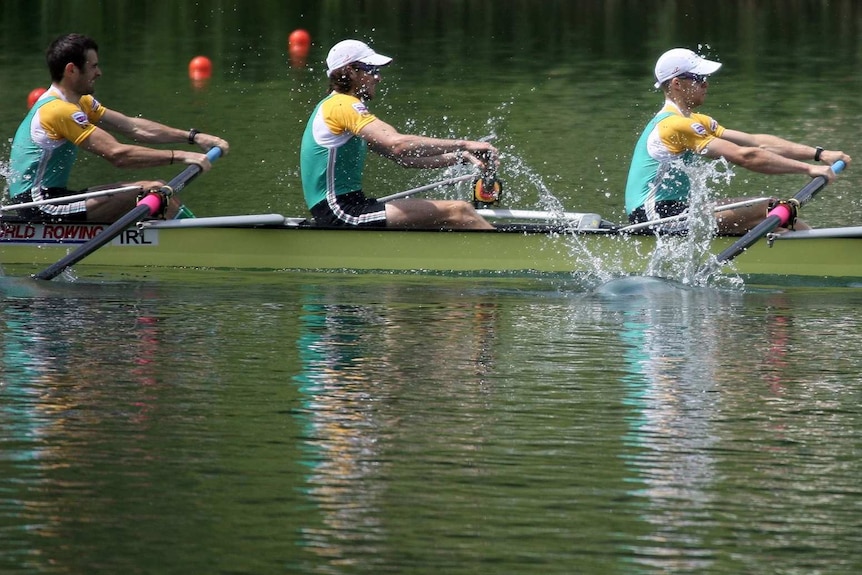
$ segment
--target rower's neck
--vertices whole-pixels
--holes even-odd
[[[692,114],[692,109],[686,106],[684,102],[679,102],[674,99],[670,96],[667,96],[665,103],[665,107],[670,106],[676,109],[681,116],[688,117]]]
[[[82,98],[83,94],[78,94],[68,86],[65,86],[61,83],[54,83],[51,88],[58,92],[59,92],[62,97],[65,101],[76,103]]]

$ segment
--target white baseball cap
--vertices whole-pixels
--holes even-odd
[[[700,75],[709,75],[715,72],[721,67],[721,63],[708,60],[690,50],[682,48],[677,48],[666,51],[658,60],[655,67],[655,75],[656,79],[655,88],[660,88],[663,83],[682,74],[689,73]]]
[[[344,40],[334,45],[329,52],[326,61],[328,67],[327,72],[328,77],[336,70],[354,62],[361,62],[373,66],[383,66],[389,64],[392,60],[392,58],[378,54],[366,44],[360,41],[348,39],[350,40]]]

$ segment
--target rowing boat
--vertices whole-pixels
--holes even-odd
[[[535,273],[582,273],[608,277],[637,274],[667,276],[670,268],[678,279],[710,256],[693,252],[688,238],[621,233],[617,227],[595,214],[566,213],[552,220],[540,213],[499,211],[482,215],[498,217],[493,231],[453,231],[321,228],[304,219],[267,214],[145,221],[126,229],[110,243],[74,266],[78,276],[97,266],[248,270],[354,270],[512,274]],[[775,276],[776,281],[811,280],[852,284],[862,280],[862,226],[774,233],[750,248],[722,271],[743,276]],[[31,272],[57,261],[71,250],[93,238],[107,226],[96,224],[37,224],[4,220],[0,229],[0,262],[5,266],[22,266]],[[713,255],[730,246],[736,237],[716,237],[708,245]],[[666,260],[677,260],[672,268]]]

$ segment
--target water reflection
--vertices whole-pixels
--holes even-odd
[[[486,375],[494,368],[498,306],[487,301],[460,301],[459,294],[440,291],[418,304],[414,297],[421,286],[378,285],[370,302],[360,303],[344,303],[347,286],[327,283],[302,290],[302,311],[298,343],[302,368],[297,378],[302,396],[302,420],[305,462],[308,466],[307,493],[318,509],[321,523],[303,528],[305,544],[331,567],[373,563],[398,554],[391,546],[395,535],[386,527],[394,506],[403,505],[401,490],[394,489],[391,465],[400,458],[404,444],[417,445],[414,439],[436,426],[424,420],[412,421],[403,406],[422,398],[457,397],[465,400],[483,392]],[[422,498],[422,493],[409,493],[410,497]]]
[[[382,540],[373,484],[367,480],[381,464],[377,447],[380,423],[375,420],[373,384],[367,377],[372,373],[363,366],[376,363],[374,349],[361,348],[361,326],[370,318],[363,318],[363,310],[316,304],[303,304],[299,344],[302,369],[301,388],[303,399],[305,427],[304,440],[307,453],[307,464],[314,470],[308,479],[310,496],[319,506],[323,524],[319,527],[304,528],[306,543],[314,552],[338,565],[351,560],[346,548],[358,544],[370,554],[377,554]]]
[[[5,526],[7,549],[37,572],[50,564],[79,572],[93,557],[85,543],[72,550],[49,543],[59,539],[70,540],[81,522],[103,521],[112,514],[113,504],[105,495],[118,487],[116,475],[97,472],[109,451],[114,464],[148,461],[158,456],[131,438],[141,437],[152,423],[148,415],[154,400],[154,374],[150,366],[162,351],[159,323],[145,307],[128,301],[110,300],[112,291],[89,288],[44,287],[5,277],[2,286],[4,294],[0,307],[4,327],[0,341],[3,347],[0,387],[0,434],[3,438],[2,460],[0,521]],[[122,491],[149,483],[146,466],[134,465],[139,473],[132,473],[129,467]],[[125,433],[124,448],[110,444]],[[29,555],[26,549],[39,549],[38,553]],[[114,432],[100,436],[98,430]],[[104,367],[108,365],[118,368],[119,372]],[[113,323],[115,330],[104,329]]]
[[[640,563],[685,571],[710,569],[712,559],[704,553],[705,543],[699,534],[699,529],[713,500],[713,490],[717,475],[716,463],[711,454],[716,442],[713,420],[718,412],[715,375],[719,367],[716,363],[714,327],[702,314],[702,300],[691,290],[663,284],[652,291],[631,296],[624,308],[620,336],[625,347],[625,360],[630,372],[624,379],[627,392],[625,402],[632,410],[629,420],[630,431],[624,439],[631,450],[625,457],[635,473],[634,480],[644,486],[631,492],[647,502],[641,518],[653,527],[634,551]]]
[[[747,560],[748,571],[766,568],[766,563],[752,559],[764,547],[777,551],[796,544],[810,553],[813,549],[805,540],[811,533],[799,523],[802,516],[845,536],[848,525],[839,496],[814,503],[804,498],[812,492],[843,493],[833,480],[821,482],[818,470],[824,467],[805,456],[808,450],[841,432],[827,419],[806,416],[807,406],[817,405],[824,374],[818,367],[825,358],[815,350],[824,333],[800,320],[800,300],[780,292],[748,294],[650,284],[639,292],[602,294],[608,310],[619,315],[620,331],[628,373],[623,379],[629,413],[625,458],[631,473],[630,481],[640,486],[630,492],[643,501],[641,520],[651,527],[632,547],[633,561],[646,568],[684,572],[714,572],[727,563],[722,550],[730,547]],[[737,536],[729,541],[716,540],[714,525],[727,515]],[[809,567],[820,569],[829,563],[830,552],[824,549],[807,558]],[[841,449],[817,449],[821,457],[839,466]],[[841,409],[838,398],[828,402],[837,415]],[[742,534],[753,539],[740,544]]]
[[[585,294],[581,282],[323,274],[266,274],[252,285],[231,274],[214,283],[41,284],[2,282],[3,358],[0,398],[0,516],[4,542],[0,570],[83,572],[96,563],[111,572],[161,572],[162,562],[178,566],[173,572],[344,572],[549,573],[768,572],[773,571],[842,572],[838,560],[858,563],[857,517],[859,461],[852,457],[862,423],[858,406],[862,342],[861,295],[852,290],[720,291],[649,279]]]

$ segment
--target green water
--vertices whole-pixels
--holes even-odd
[[[859,290],[750,285],[742,289],[692,289],[657,281],[595,287],[565,276],[513,278],[367,274],[238,273],[179,270],[38,283],[12,273],[0,280],[0,573],[103,573],[590,573],[858,573],[862,565],[859,534],[862,334]],[[703,44],[726,65],[711,83],[707,111],[731,128],[775,133],[855,154],[861,7],[854,2],[386,1],[229,2],[43,1],[0,5],[0,130],[10,138],[25,112],[26,93],[47,80],[41,54],[51,37],[75,29],[97,37],[104,73],[96,94],[108,107],[226,136],[232,151],[182,193],[198,216],[245,212],[303,213],[297,166],[299,139],[307,114],[325,89],[321,61],[331,43],[348,35],[368,39],[394,59],[373,110],[404,131],[475,137],[493,134],[504,153],[502,174],[513,208],[544,207],[550,202],[620,220],[626,166],[636,135],[661,102],[650,86],[653,61],[667,46]],[[804,210],[814,225],[859,223],[853,166]],[[404,170],[378,159],[369,166],[368,184],[388,194],[434,181],[436,173]],[[805,183],[795,176],[763,177],[741,172],[715,194],[793,193]],[[82,153],[75,186],[134,177]],[[309,30],[315,43],[306,68],[291,68],[285,41],[298,26]],[[200,53],[213,58],[215,74],[206,87],[195,87],[187,77],[187,62]],[[168,168],[133,175],[173,176]]]
[[[859,441],[860,295],[852,290],[718,292],[649,282],[627,297],[587,291],[558,280],[405,277],[285,274],[278,279],[195,273],[169,281],[41,285],[10,278],[4,282],[0,434],[0,571],[26,573],[379,573],[624,573],[855,572],[858,568]]]

